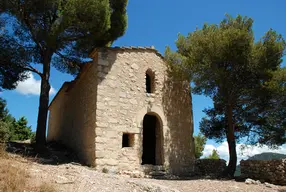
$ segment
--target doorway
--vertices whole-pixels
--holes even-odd
[[[162,165],[162,131],[161,124],[158,118],[154,115],[150,114],[146,114],[144,117],[143,122],[143,140],[142,145],[143,149],[142,158],[142,165],[146,164],[157,165]]]

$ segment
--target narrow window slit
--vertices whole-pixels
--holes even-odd
[[[155,89],[155,76],[153,72],[152,73],[151,69],[148,69],[146,72],[146,92],[149,93],[154,93]]]

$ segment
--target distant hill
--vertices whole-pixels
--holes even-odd
[[[248,160],[270,160],[281,159],[286,158],[286,154],[282,154],[276,153],[266,152],[268,153],[263,153],[255,155],[249,158]]]
[[[258,154],[251,157],[246,160],[273,160],[286,158],[286,154],[282,154],[269,152],[265,152],[265,153]],[[241,165],[237,165],[236,169],[235,176],[239,176],[241,175],[240,166]]]

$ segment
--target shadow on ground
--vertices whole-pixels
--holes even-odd
[[[217,177],[201,176],[193,176],[185,177],[187,176],[182,177],[174,176],[167,176],[163,177],[151,177],[152,179],[161,180],[168,180],[181,181],[198,180],[217,180],[224,181],[233,180],[230,178]]]
[[[8,142],[6,147],[6,151],[13,154],[21,155],[21,156],[38,163],[45,164],[56,165],[70,163],[80,163],[75,153],[71,150],[63,145],[54,142],[46,144],[45,148],[41,148],[40,150],[34,145],[36,144],[17,142]]]

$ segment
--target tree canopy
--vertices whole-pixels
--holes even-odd
[[[17,60],[13,59],[12,55],[15,54],[15,50],[12,49],[14,48],[8,47],[11,45],[7,44],[7,40],[5,37],[5,33],[7,32],[2,25],[4,24],[0,22],[0,91],[3,89],[14,89],[16,86],[18,81],[23,81],[26,77],[25,70],[22,68],[20,68],[22,60]]]
[[[168,46],[165,53],[170,72],[175,76],[192,81],[192,92],[195,94],[205,95],[213,99],[214,107],[205,109],[206,117],[202,119],[200,126],[200,130],[207,138],[219,141],[226,139],[229,145],[229,149],[230,160],[226,171],[226,175],[233,176],[236,166],[237,161],[236,146],[236,141],[247,136],[254,143],[263,141],[263,136],[267,136],[270,130],[281,133],[281,127],[277,126],[270,122],[270,114],[265,112],[270,102],[278,108],[278,102],[282,101],[266,86],[276,75],[276,71],[280,70],[280,66],[285,49],[285,42],[281,35],[271,29],[265,33],[263,37],[257,41],[254,40],[254,33],[252,29],[253,20],[247,17],[243,17],[239,15],[235,18],[228,15],[218,25],[212,24],[205,24],[202,28],[189,33],[186,37],[180,34],[176,42],[177,51],[172,51]],[[275,103],[272,98],[276,98]],[[285,135],[280,133],[280,137]],[[276,137],[273,141],[277,141]],[[269,142],[263,142],[269,144]]]
[[[108,46],[114,41],[125,33],[127,25],[127,16],[126,12],[127,0],[20,0],[0,0],[0,22],[5,33],[1,33],[0,46],[1,59],[0,75],[0,81],[4,82],[2,87],[6,88],[6,78],[10,82],[14,82],[23,79],[22,72],[29,71],[36,73],[41,77],[41,88],[39,109],[37,125],[36,140],[37,144],[42,146],[45,142],[46,135],[46,127],[50,87],[50,70],[52,66],[61,71],[76,74],[80,68],[83,59],[88,57],[91,50],[97,47]],[[4,66],[5,73],[1,71],[1,66]],[[12,88],[16,85],[12,83]],[[14,75],[11,76],[7,71]]]
[[[30,126],[28,126],[28,122],[26,118],[22,117],[17,120],[10,114],[8,110],[6,105],[6,101],[4,99],[0,98],[0,142],[11,141],[11,140],[15,141],[16,140],[20,141],[30,139],[32,136],[32,131]]]
[[[24,117],[20,117],[17,121],[13,122],[12,127],[11,131],[10,129],[11,134],[9,139],[12,140],[21,141],[25,140],[30,139],[32,135],[32,131],[30,126],[28,126],[28,122],[26,118]]]
[[[217,151],[218,150],[213,149],[212,154],[211,154],[207,157],[205,158],[210,159],[220,159],[220,157]]]
[[[203,152],[206,142],[207,138],[203,135],[200,133],[196,136],[194,136],[195,150],[195,158],[199,159],[203,154]]]
[[[251,138],[250,141],[268,145],[269,146],[274,147],[282,145],[286,142],[286,67],[279,69],[272,73],[273,77],[270,81],[265,83],[265,87],[266,91],[265,91],[263,96],[270,98],[264,103],[263,108],[259,108],[255,111],[262,111],[257,115],[259,116],[258,120],[253,123],[255,125],[256,131],[256,135],[253,135],[254,138]],[[256,137],[257,133],[261,137]]]

